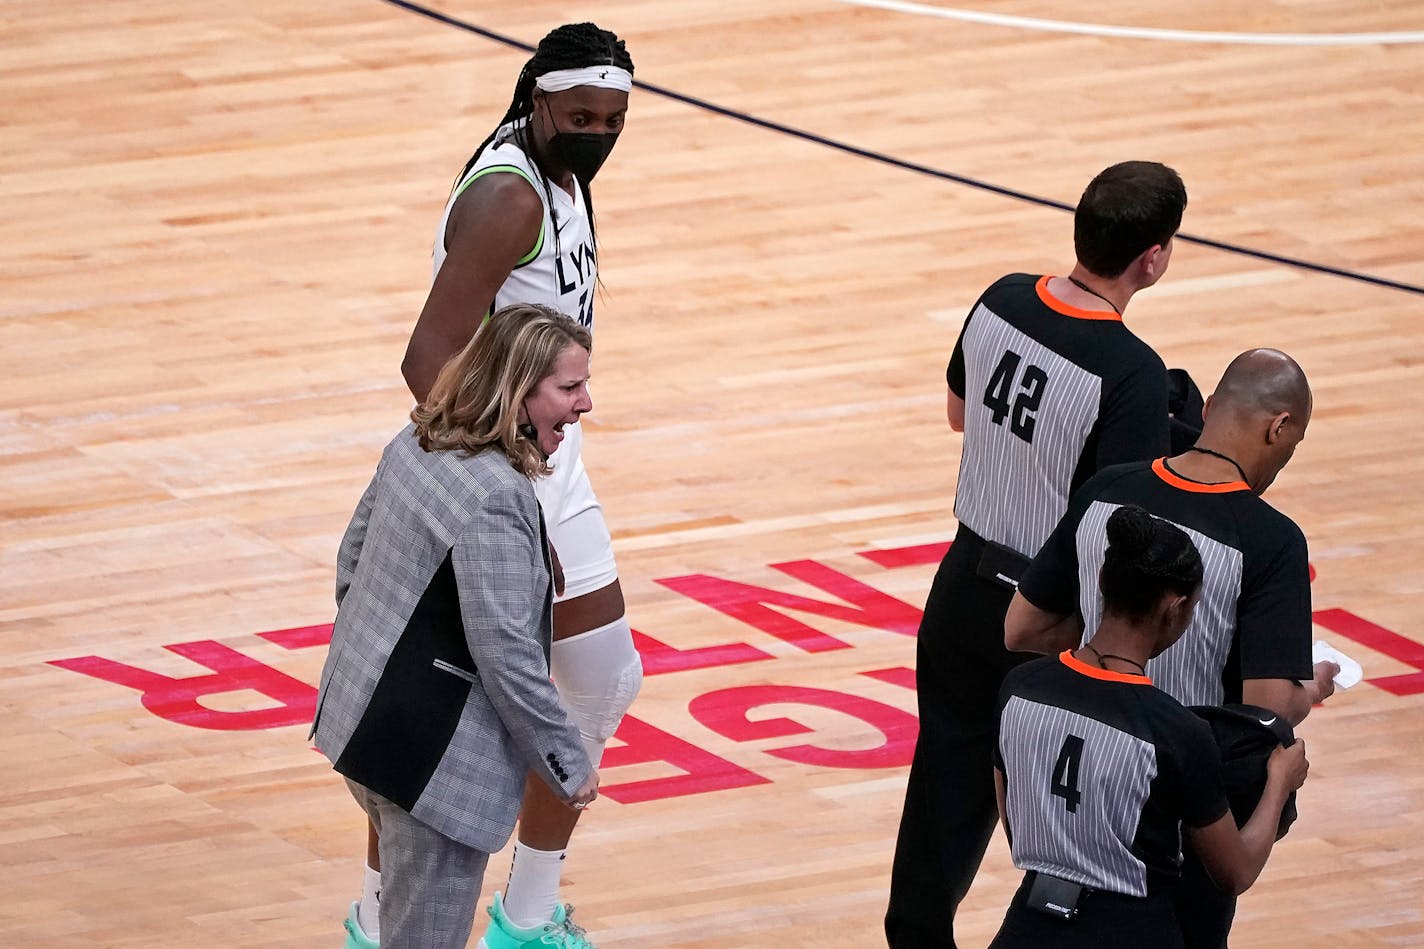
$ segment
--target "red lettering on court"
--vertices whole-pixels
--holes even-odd
[[[333,623],[257,633],[257,636],[289,650],[329,645],[333,632]]]
[[[951,542],[937,542],[929,544],[860,552],[860,556],[886,568],[895,568],[899,567],[940,563],[951,546]]]
[[[1315,623],[1420,671],[1389,676],[1366,678],[1367,682],[1395,695],[1403,696],[1424,693],[1424,645],[1363,619],[1344,609],[1328,609],[1314,612],[1313,619]]]
[[[213,640],[168,645],[164,648],[208,668],[213,672],[179,679],[94,655],[49,662],[53,665],[139,691],[141,704],[153,714],[179,724],[215,730],[264,729],[311,722],[318,690],[309,685]],[[201,697],[247,690],[255,691],[279,703],[276,707],[221,712],[198,703]]]
[[[770,783],[768,779],[687,742],[630,715],[625,716],[614,738],[625,744],[606,747],[600,767],[600,775],[606,781],[610,768],[664,761],[682,773],[672,776],[612,784],[602,783],[598,793],[619,803],[629,804]]]
[[[686,649],[678,649],[633,629],[632,634],[635,648],[640,655],[645,675],[651,676],[670,672],[685,671],[759,661],[775,658],[770,654],[744,643],[732,643]]]
[[[766,753],[792,762],[821,767],[864,769],[897,767],[910,764],[919,725],[914,716],[897,708],[860,696],[818,688],[764,685],[735,687],[715,691],[693,698],[688,710],[702,725],[738,742],[811,733],[812,729],[789,718],[749,719],[748,711],[764,705],[799,704],[831,709],[859,719],[880,731],[886,740],[870,749],[830,748],[807,744],[765,749]]]
[[[788,609],[908,635],[917,634],[921,611],[911,605],[814,561],[804,560],[769,565],[773,568],[840,598],[851,606],[814,599],[777,590],[700,574],[656,580],[658,583],[808,652],[849,648],[850,644],[813,628],[772,608]]]
[[[868,671],[860,674],[868,677],[914,691],[917,687],[917,683],[915,670],[905,667],[894,667],[881,670]]]

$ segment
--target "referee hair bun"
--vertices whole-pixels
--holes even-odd
[[[1108,543],[1099,582],[1107,611],[1132,618],[1146,617],[1164,593],[1189,594],[1200,585],[1203,575],[1203,566],[1199,553],[1189,536],[1173,523],[1155,517],[1142,508],[1134,505],[1124,505],[1113,512],[1105,524]]]
[[[1124,505],[1116,510],[1109,518],[1106,525],[1106,532],[1109,543],[1109,550],[1121,557],[1137,560],[1149,551],[1158,533],[1156,519],[1144,509],[1135,505]]]

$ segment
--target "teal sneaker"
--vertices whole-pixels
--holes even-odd
[[[344,928],[346,932],[346,939],[342,949],[379,949],[379,943],[371,939],[366,935],[359,922],[358,916],[359,902],[353,902],[347,917],[344,921]]]
[[[502,893],[496,892],[488,912],[492,920],[478,944],[478,949],[537,949],[541,947],[555,947],[559,949],[597,949],[586,937],[585,930],[570,920],[574,908],[567,904],[561,904],[555,908],[552,920],[535,927],[525,928],[515,926],[504,913]]]

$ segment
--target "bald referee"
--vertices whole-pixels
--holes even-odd
[[[947,368],[949,426],[965,434],[954,510],[960,526],[929,593],[916,649],[920,727],[896,847],[885,929],[892,948],[954,946],[953,917],[979,866],[997,818],[992,760],[998,725],[998,691],[1005,673],[1026,656],[1012,656],[1003,645],[1003,621],[1017,577],[1065,511],[1071,492],[1104,466],[1165,454],[1168,444],[1167,373],[1161,358],[1123,324],[1123,314],[1135,293],[1158,282],[1167,267],[1188,196],[1177,172],[1156,162],[1125,162],[1102,171],[1085,189],[1074,215],[1075,266],[1067,277],[1012,274],[986,289],[968,315]]]
[[[1217,705],[1242,702],[1268,709],[1295,725],[1305,718],[1313,704],[1333,694],[1334,663],[1311,664],[1312,624],[1306,540],[1298,527],[1260,497],[1290,460],[1306,432],[1313,405],[1307,378],[1294,360],[1277,350],[1257,349],[1243,353],[1231,362],[1204,410],[1204,429],[1195,447],[1174,457],[1106,469],[1085,484],[1025,575],[1006,617],[1005,640],[1009,648],[1050,654],[1079,645],[1082,628],[1093,629],[1103,613],[1095,579],[1103,563],[1108,518],[1123,505],[1135,505],[1186,530],[1201,553],[1206,567],[1202,599],[1183,638],[1147,665],[1155,685],[1186,705]],[[1188,946],[1225,946],[1235,902],[1213,890],[1191,860],[1183,874],[1186,911],[1180,914]]]

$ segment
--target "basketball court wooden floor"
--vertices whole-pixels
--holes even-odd
[[[876,946],[913,733],[913,630],[951,515],[959,442],[942,423],[943,367],[966,307],[1002,272],[1062,272],[1071,262],[1067,213],[926,172],[938,170],[1071,205],[1091,174],[1121,158],[1158,158],[1179,168],[1190,189],[1189,234],[1346,273],[1182,241],[1165,281],[1133,302],[1128,324],[1208,389],[1232,354],[1269,344],[1295,353],[1313,379],[1318,407],[1308,439],[1269,497],[1303,526],[1312,546],[1318,633],[1363,661],[1369,681],[1318,709],[1303,728],[1314,763],[1298,823],[1241,907],[1234,946],[1350,947],[1424,944],[1424,641],[1421,518],[1424,102],[1423,2],[1039,3],[1035,0],[879,7],[831,0],[548,3],[441,2],[440,13],[530,44],[559,21],[589,17],[627,37],[641,81],[922,168],[917,172],[651,93],[635,92],[627,130],[596,186],[603,276],[588,459],[609,515],[649,679],[603,770],[605,795],[577,834],[565,890],[601,946]],[[0,932],[10,946],[332,947],[358,882],[363,826],[339,782],[304,740],[332,608],[334,546],[378,453],[409,407],[397,366],[427,280],[429,243],[449,179],[506,106],[523,52],[380,0],[220,5],[138,0],[93,4],[7,0],[0,8],[0,200],[0,659],[5,717],[0,805]],[[1017,879],[998,840],[961,916],[965,946],[988,942]]]

